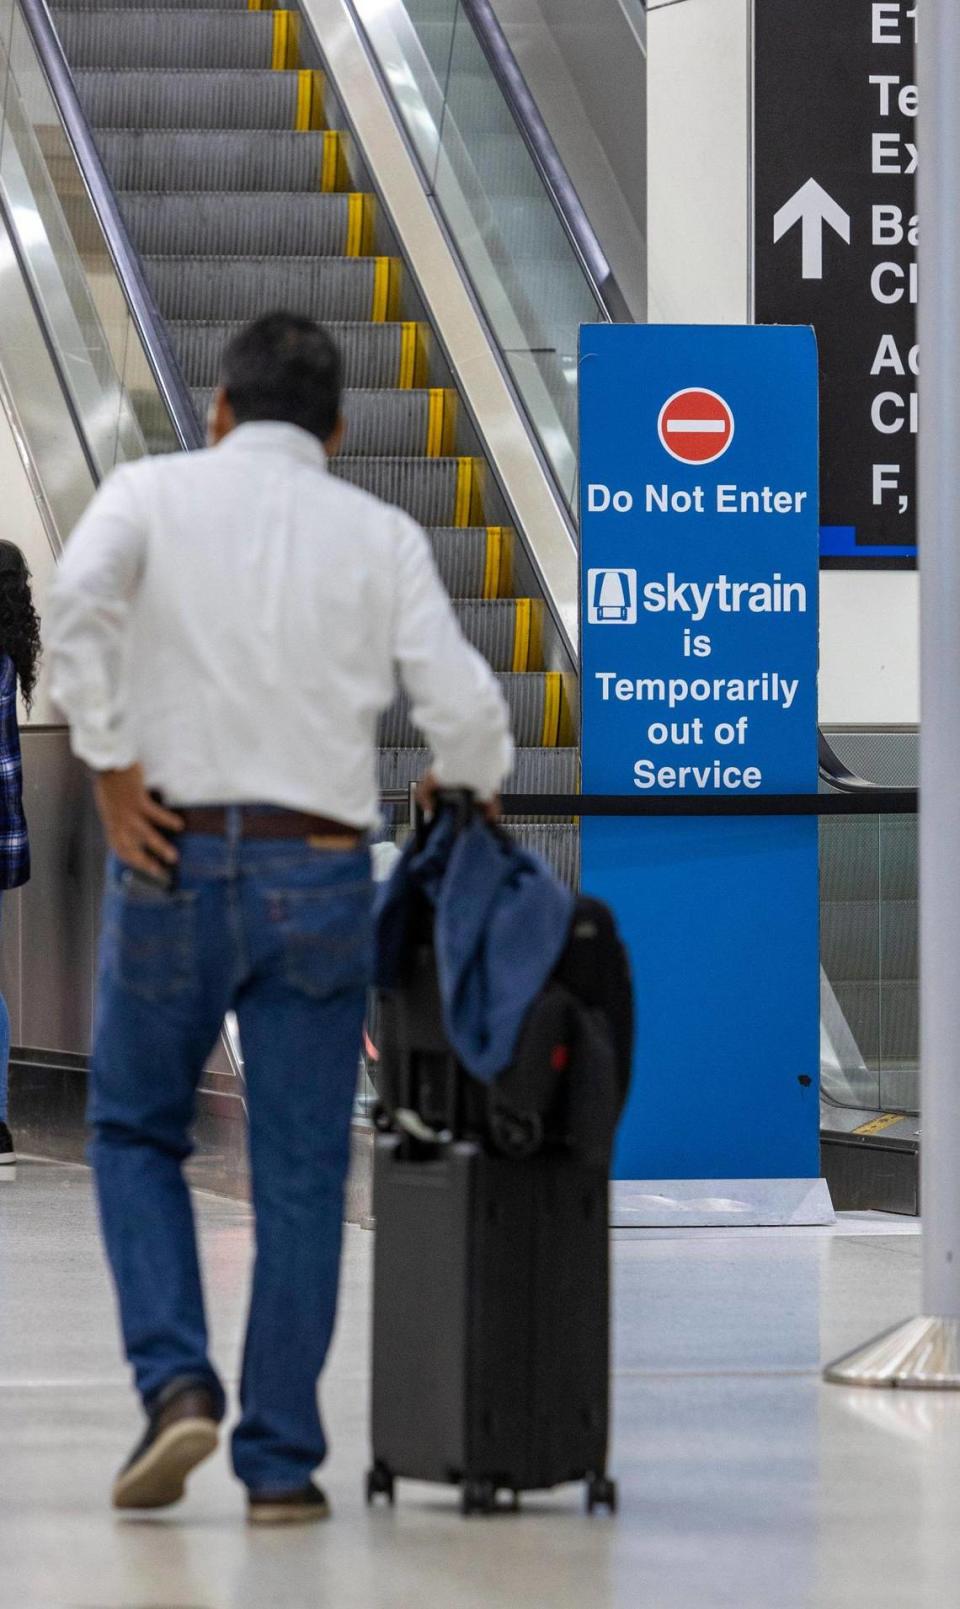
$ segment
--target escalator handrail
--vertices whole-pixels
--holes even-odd
[[[60,40],[44,0],[17,0],[59,112],[139,337],[181,448],[188,451],[203,446],[203,433],[196,417],[190,393],[181,372],[136,251],[133,246],[81,104]]]
[[[871,795],[877,793],[907,797],[911,796],[916,800],[917,790],[907,785],[897,785],[889,786],[866,779],[851,772],[836,753],[823,731],[818,728],[818,764],[821,780],[839,792],[854,795]]]
[[[608,320],[614,323],[634,322],[634,317],[526,81],[490,0],[459,0],[463,10],[469,20],[495,80],[504,97],[596,299]]]

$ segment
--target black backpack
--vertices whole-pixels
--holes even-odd
[[[500,1155],[520,1159],[548,1147],[566,1147],[591,1165],[607,1167],[617,1120],[629,1087],[633,1039],[633,1009],[628,960],[611,912],[601,901],[583,895],[576,900],[569,935],[557,966],[526,1015],[512,1062],[491,1084],[476,1079],[461,1066],[445,1037],[432,937],[432,923],[425,913],[400,987],[377,991],[374,1033],[379,1056],[375,1072],[380,1126],[400,1129],[413,1143],[431,1145],[457,1139],[475,1139]]]

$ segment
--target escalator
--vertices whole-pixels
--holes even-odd
[[[908,1214],[919,1213],[920,1111],[918,888],[916,792],[918,772],[918,732],[914,728],[831,731],[821,749],[831,762],[820,769],[825,784],[855,795],[878,811],[823,819],[820,832],[821,894],[821,1163],[837,1208],[849,1210],[875,1209]],[[889,813],[889,801],[900,798],[907,807],[906,813]]]
[[[425,526],[465,631],[495,667],[511,711],[519,751],[511,789],[530,794],[576,790],[576,561],[572,520],[548,449],[552,440],[512,389],[505,354],[481,315],[399,130],[377,151],[376,184],[357,137],[387,104],[372,72],[358,101],[356,61],[344,63],[340,0],[306,0],[327,16],[357,117],[346,115],[305,15],[218,4],[209,7],[66,4],[52,15],[43,0],[11,0],[0,33],[0,396],[46,528],[43,559],[30,555],[36,580],[45,575],[95,487],[113,467],[143,454],[198,447],[223,345],[244,320],[283,304],[322,318],[338,336],[345,355],[347,440],[333,471],[405,508]],[[70,756],[68,734],[41,696],[22,736],[36,875],[4,903],[0,972],[12,1012],[16,1119],[26,1147],[77,1158],[82,1141],[83,1077],[90,1034],[102,846],[81,769]],[[242,1063],[228,1030],[201,1082],[194,1178],[216,1189],[242,1189],[244,1142]],[[404,829],[410,783],[428,759],[400,698],[380,728],[386,837]],[[513,828],[575,881],[578,839],[573,822],[532,818]]]
[[[333,472],[403,508],[426,528],[465,633],[493,665],[509,705],[519,752],[512,786],[520,792],[571,791],[577,784],[569,662],[558,652],[542,596],[529,595],[512,514],[462,401],[403,256],[299,11],[247,9],[240,0],[199,7],[176,0],[107,4],[100,0],[64,0],[53,7],[54,21],[80,100],[191,400],[199,440],[224,343],[241,323],[280,306],[323,320],[338,339],[345,355],[345,444]],[[426,757],[401,698],[381,724],[381,785],[399,794],[422,771]],[[532,825],[524,830],[568,878],[574,874],[575,840],[570,827]],[[141,401],[139,411],[151,449],[164,447],[170,432],[154,393],[154,413]]]

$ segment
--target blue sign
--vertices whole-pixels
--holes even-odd
[[[817,791],[818,375],[814,333],[804,328],[602,326],[582,329],[580,358],[583,792],[681,798]],[[637,1003],[637,1046],[633,1089],[618,1141],[615,1176],[644,1179],[814,1177],[819,1173],[819,903],[816,817],[583,818],[581,883],[613,906],[631,955]]]

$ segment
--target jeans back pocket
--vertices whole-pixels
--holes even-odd
[[[281,943],[283,973],[290,986],[314,998],[324,998],[348,989],[366,989],[373,974],[372,882],[365,880],[348,884],[267,890],[265,894],[267,919]]]
[[[131,875],[128,868],[120,868],[112,877],[107,896],[104,937],[105,963],[123,988],[146,999],[157,1001],[187,992],[196,984],[197,891],[152,889]]]

